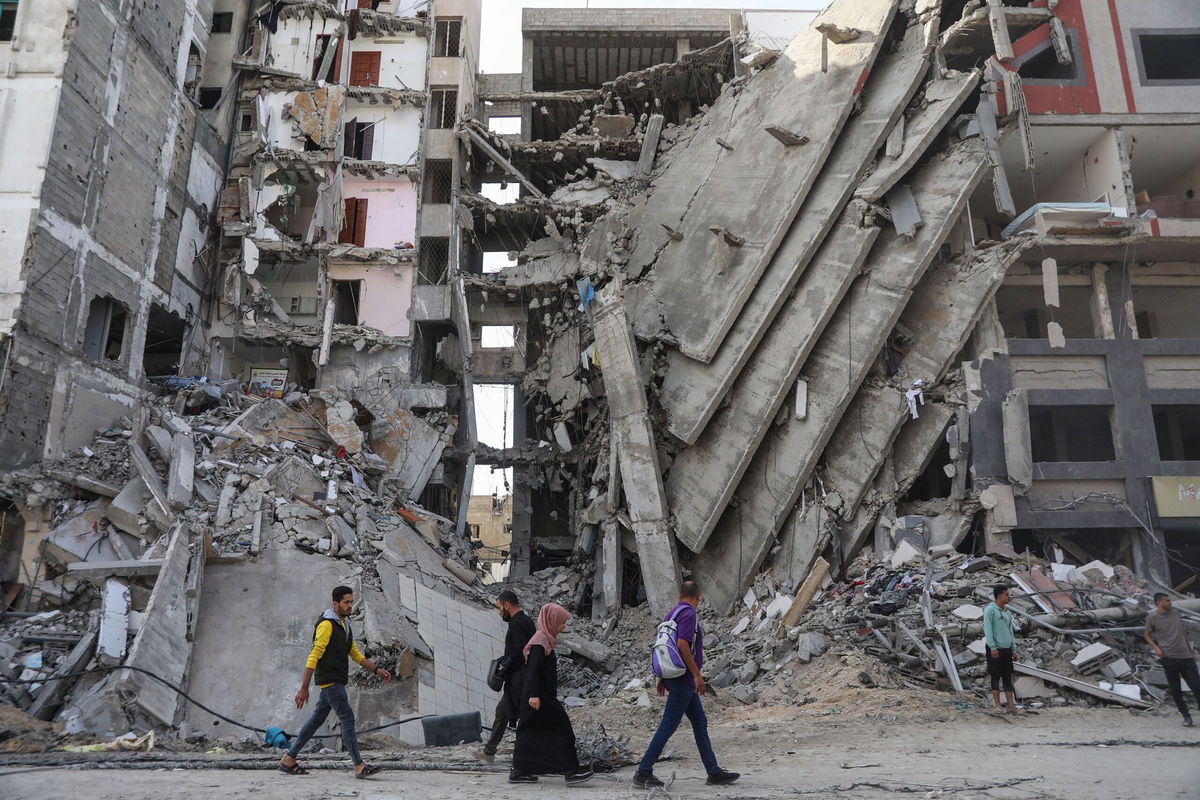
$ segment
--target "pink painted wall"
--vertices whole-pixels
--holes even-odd
[[[407,178],[378,178],[374,180],[347,178],[344,182],[344,197],[366,198],[368,202],[368,215],[364,246],[391,249],[399,242],[416,243],[416,224],[417,196],[416,185]]]
[[[389,336],[404,337],[409,336],[411,324],[407,314],[412,302],[413,268],[405,265],[372,267],[353,265],[329,265],[329,273],[332,280],[361,280],[359,320],[361,324],[377,328]]]

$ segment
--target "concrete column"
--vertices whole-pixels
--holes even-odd
[[[514,466],[512,482],[512,537],[510,549],[510,577],[518,578],[528,576],[530,571],[529,546],[531,539],[532,505],[532,493],[529,487],[528,468],[524,466]],[[514,388],[513,401],[513,442],[517,446],[527,439],[527,419],[525,411],[525,401],[520,384],[515,384]]]

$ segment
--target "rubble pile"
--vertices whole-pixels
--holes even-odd
[[[6,476],[6,493],[25,498],[26,507],[48,509],[38,547],[38,563],[45,578],[26,594],[24,607],[51,611],[7,613],[0,628],[0,670],[7,678],[32,681],[57,674],[74,675],[90,668],[135,664],[179,685],[185,679],[205,564],[252,562],[271,549],[290,548],[317,557],[354,562],[365,595],[383,599],[377,563],[423,571],[447,590],[480,600],[472,548],[450,522],[415,503],[456,426],[444,411],[410,411],[399,407],[386,417],[332,392],[290,393],[282,399],[257,397],[225,387],[211,394],[203,383],[187,382],[116,429],[101,431],[88,446],[60,460]],[[79,679],[0,685],[5,701],[47,721],[61,709],[69,710],[68,731],[111,727],[92,705],[107,680],[102,674]],[[389,663],[431,655],[418,634],[387,638],[399,623],[378,623],[381,607],[365,626],[378,657]],[[177,699],[172,691],[158,706],[139,698],[144,724],[173,724]],[[207,399],[201,412],[187,415],[175,412],[194,404],[197,393]],[[187,613],[181,618],[173,608],[183,602]],[[441,566],[436,576],[420,563]],[[169,658],[151,642],[160,640]]]

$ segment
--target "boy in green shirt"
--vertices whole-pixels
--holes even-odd
[[[1017,713],[1013,676],[1014,671],[1013,662],[1017,660],[1014,654],[1015,640],[1013,630],[1013,614],[1004,608],[1010,600],[1009,589],[1004,586],[997,586],[993,588],[994,601],[985,608],[983,620],[985,644],[987,649],[987,667],[990,678],[995,711],[1003,711],[1000,699],[1000,689],[1002,681],[1008,706],[1008,713]]]

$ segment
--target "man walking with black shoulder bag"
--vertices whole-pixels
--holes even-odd
[[[502,677],[501,697],[497,705],[489,739],[482,747],[474,751],[475,756],[488,763],[492,763],[506,728],[517,719],[516,699],[513,690],[513,686],[520,686],[519,679],[525,666],[524,649],[536,631],[535,622],[520,608],[518,596],[512,590],[504,590],[498,595],[496,605],[499,615],[507,624],[504,654],[496,666]]]

